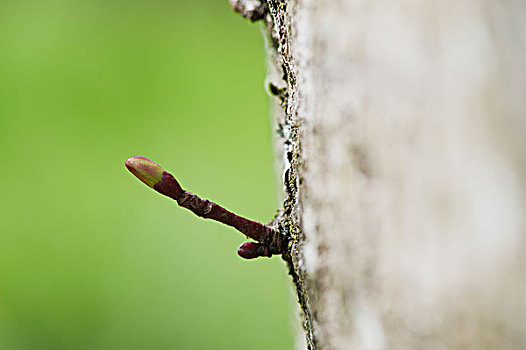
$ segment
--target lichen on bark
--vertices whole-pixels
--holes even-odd
[[[307,284],[307,275],[303,266],[303,251],[302,246],[305,239],[301,226],[301,211],[299,199],[301,181],[301,125],[298,113],[299,105],[296,70],[291,51],[291,35],[290,10],[294,6],[291,1],[267,0],[268,13],[264,18],[272,47],[270,51],[270,91],[277,97],[276,102],[279,107],[275,109],[276,120],[281,138],[279,148],[283,154],[283,170],[284,198],[283,207],[276,220],[278,228],[289,240],[288,251],[282,255],[289,266],[289,271],[296,289],[298,302],[301,309],[306,342],[308,349],[316,349],[316,341],[311,304],[311,297]]]
[[[291,32],[290,17],[291,1],[275,0],[229,0],[235,11],[251,21],[263,20],[268,33],[269,47],[269,92],[276,97],[276,102],[278,106],[275,110],[278,140],[277,147],[283,155],[283,164],[278,165],[283,171],[284,198],[283,205],[276,217],[269,225],[276,228],[288,241],[287,249],[282,255],[288,266],[297,294],[297,299],[302,312],[303,324],[305,332],[306,346],[311,350],[316,349],[316,342],[311,304],[312,296],[308,294],[307,281],[307,276],[303,267],[302,246],[305,238],[301,229],[299,195],[299,190],[301,182],[301,124],[298,117],[298,99],[296,71],[291,54]]]

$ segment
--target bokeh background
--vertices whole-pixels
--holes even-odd
[[[265,91],[265,57],[260,25],[252,24],[235,14],[226,0],[147,0],[55,0],[43,1],[13,0],[0,2],[0,214],[0,349],[292,349],[292,320],[290,309],[294,308],[285,267],[279,258],[246,261],[236,256],[236,248],[245,238],[233,229],[197,217],[147,188],[124,169],[123,160],[134,155],[148,156],[175,174],[185,188],[250,218],[270,221],[279,205],[273,162],[272,134],[274,127],[268,116],[268,97]]]

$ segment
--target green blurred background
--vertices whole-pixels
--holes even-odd
[[[272,125],[268,117],[268,98],[264,90],[265,60],[260,24],[251,24],[233,12],[227,0],[185,1],[61,0],[39,1],[0,1],[0,216],[0,349],[292,349],[290,281],[280,258],[244,261],[235,254],[244,237],[231,228],[199,218],[152,191],[126,171],[123,160],[136,154],[150,157],[175,174],[184,187],[248,217],[265,222],[271,219],[279,205],[273,164]]]

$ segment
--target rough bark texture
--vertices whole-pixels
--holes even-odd
[[[273,58],[280,79],[271,76],[271,91],[280,98],[282,108],[277,120],[285,142],[285,205],[278,223],[281,231],[292,238],[290,249],[291,269],[303,314],[307,343],[309,349],[511,349],[526,349],[526,24],[526,3],[520,0],[492,2],[477,0],[454,1],[322,0],[267,1],[267,26],[271,30]]]

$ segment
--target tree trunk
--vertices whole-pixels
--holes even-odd
[[[282,101],[278,120],[284,139],[286,198],[280,228],[292,237],[291,266],[303,315],[308,349],[526,349],[526,9],[524,0],[491,2],[476,0],[454,1],[320,0],[288,1],[268,0],[267,24],[272,34],[274,72],[271,89]]]

